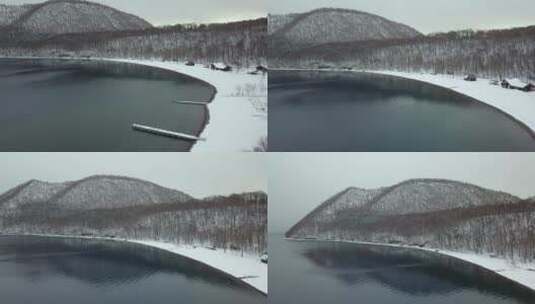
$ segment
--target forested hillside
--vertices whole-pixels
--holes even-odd
[[[64,234],[69,235],[102,236],[143,240],[158,240],[185,244],[237,250],[255,253],[261,253],[266,250],[267,208],[267,195],[261,192],[238,194],[225,197],[214,197],[203,199],[195,199],[184,193],[159,186],[149,182],[125,177],[109,176],[95,176],[77,181],[62,183],[49,183],[38,181],[31,181],[14,188],[0,196],[0,233]]]
[[[3,26],[5,32],[11,32],[12,36],[19,35],[27,39],[31,38],[36,39],[48,37],[59,34],[72,33],[80,33],[110,31],[132,30],[152,28],[151,24],[141,18],[98,3],[79,0],[50,0],[38,4],[16,5],[0,5],[0,26]]]
[[[333,239],[409,245],[440,249],[466,251],[489,254],[508,258],[512,260],[535,261],[535,200],[523,200],[508,194],[454,181],[421,179],[408,181],[389,187],[371,190],[350,188],[332,197],[309,214],[287,232],[287,237],[306,238]]]
[[[383,37],[379,35],[367,36],[367,39],[341,40],[321,43],[311,40],[307,43],[296,43],[289,39],[285,39],[275,32],[269,36],[270,67],[288,67],[317,68],[321,66],[329,66],[335,68],[345,68],[375,70],[389,70],[451,74],[465,74],[472,73],[482,76],[499,78],[512,77],[527,79],[535,79],[535,26],[529,27],[499,30],[481,31],[466,30],[408,37]],[[285,20],[275,21],[275,24],[285,24]],[[373,28],[378,26],[372,23],[367,26]],[[345,28],[346,31],[355,32],[350,28]]]
[[[93,57],[104,57],[171,60],[176,61],[194,61],[200,63],[222,62],[236,66],[252,66],[266,63],[266,52],[267,18],[262,19],[216,24],[180,24],[162,27],[153,27],[142,19],[99,4],[83,1],[58,0],[27,6],[0,6],[0,56],[25,56],[66,57],[70,56]],[[57,15],[64,19],[57,19]]]

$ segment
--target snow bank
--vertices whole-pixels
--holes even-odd
[[[143,65],[170,70],[193,77],[213,85],[217,91],[215,98],[208,106],[210,114],[210,121],[201,135],[207,141],[199,141],[193,147],[192,152],[229,152],[252,151],[259,143],[262,138],[267,138],[267,75],[249,75],[246,70],[242,71],[223,72],[209,69],[199,65],[188,66],[183,63],[142,60],[120,59],[101,59],[104,60]]]
[[[378,243],[352,241],[334,240],[316,240],[296,239],[288,238],[288,240],[297,241],[312,241],[329,242],[350,243],[354,244],[391,247],[400,248],[406,248],[436,253],[455,258],[471,263],[495,273],[520,284],[535,291],[535,263],[514,263],[503,258],[495,257],[467,252],[457,252],[453,251],[419,247],[413,246]]]
[[[449,75],[437,75],[401,72],[385,71],[366,71],[366,72],[393,76],[420,81],[447,88],[478,100],[502,111],[508,114],[531,129],[535,133],[535,92],[525,92],[517,90],[505,89],[500,86],[491,85],[489,79],[479,79],[474,82],[464,81],[462,78]]]
[[[188,246],[149,240],[132,240],[128,239],[87,236],[52,235],[44,234],[26,234],[24,235],[34,236],[56,238],[69,238],[99,240],[134,243],[160,249],[195,260],[221,271],[244,282],[262,293],[267,294],[268,290],[268,265],[261,262],[260,257],[244,253],[243,257],[240,252],[232,251],[214,250],[198,246]]]
[[[127,240],[130,242],[158,248],[164,250],[199,261],[239,279],[265,294],[268,292],[268,265],[261,262],[259,257],[245,254],[243,258],[239,252],[217,250],[213,250],[202,247],[184,246],[174,244],[155,241],[143,241]]]

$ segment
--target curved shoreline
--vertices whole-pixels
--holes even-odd
[[[201,141],[194,144],[191,152],[238,152],[252,151],[261,139],[267,136],[267,114],[258,113],[251,102],[240,99],[251,97],[246,95],[236,95],[236,89],[243,86],[251,85],[255,86],[261,82],[266,82],[266,96],[253,96],[267,99],[267,75],[251,75],[243,71],[234,71],[228,72],[216,71],[196,65],[187,67],[184,63],[130,59],[108,58],[94,58],[94,60],[103,60],[113,62],[130,63],[168,70],[205,82],[215,88],[215,94],[207,105],[209,111],[208,120],[203,130],[199,135],[205,138],[205,141]]]
[[[414,81],[422,83],[444,89],[449,90],[462,95],[474,101],[487,106],[510,119],[526,130],[531,136],[535,141],[535,125],[530,126],[528,123],[523,121],[507,110],[505,110],[495,104],[489,102],[484,100],[484,98],[480,98],[472,96],[471,94],[462,90],[456,90],[456,87],[451,87],[431,81],[423,79],[417,77],[419,74],[414,74],[411,78],[410,73],[405,73],[408,75],[404,75],[399,72],[365,71],[361,73],[367,73],[371,74],[388,76],[400,78]],[[511,93],[520,93],[521,91],[516,90],[504,89],[500,87],[503,90],[508,90],[513,92]],[[486,79],[480,79],[477,81],[491,81]],[[461,79],[453,78],[455,80],[465,82]],[[429,75],[431,76],[440,77],[439,75]],[[529,94],[531,93],[521,92],[524,94]],[[488,85],[492,88],[496,87]],[[533,101],[535,103],[535,95]],[[532,114],[535,115],[535,112]]]
[[[133,240],[118,238],[113,238],[93,236],[92,237],[86,236],[57,235],[49,234],[8,234],[3,236],[29,236],[51,238],[94,240],[110,241],[117,242],[135,244],[157,249],[174,254],[183,258],[189,259],[207,266],[232,278],[244,284],[258,292],[267,296],[267,265],[257,261],[258,265],[256,271],[265,267],[265,273],[240,273],[240,269],[228,269],[225,267],[229,259],[234,259],[236,256],[220,251],[211,250],[208,252],[213,252],[216,259],[205,258],[188,254],[188,251],[198,251],[199,254],[203,250],[210,250],[198,247],[190,250],[186,247],[157,241],[151,241]],[[252,259],[249,257],[239,257],[243,262]],[[252,282],[245,277],[254,277],[259,280]]]
[[[533,270],[529,269],[522,269],[518,268],[514,270],[518,272],[521,271],[530,272],[527,278],[519,275],[515,277],[514,273],[510,275],[504,274],[502,267],[491,267],[491,263],[507,265],[509,262],[502,258],[495,258],[487,257],[474,253],[464,253],[445,250],[440,249],[424,248],[414,246],[367,242],[356,241],[336,240],[310,239],[289,238],[285,237],[284,239],[291,241],[304,242],[319,242],[342,243],[385,247],[409,249],[417,250],[435,254],[459,260],[460,261],[474,265],[498,275],[504,279],[520,285],[530,290],[535,292],[535,267]],[[489,263],[482,262],[481,259],[488,259]]]
[[[182,77],[191,79],[201,83],[209,87],[212,91],[205,103],[207,104],[202,106],[202,118],[199,122],[199,127],[194,129],[196,130],[191,134],[197,137],[201,137],[201,135],[204,131],[209,123],[210,117],[209,104],[214,100],[217,93],[217,88],[208,82],[193,76],[175,71],[155,66],[138,64],[139,63],[131,63],[113,59],[97,58],[86,59],[84,58],[76,58],[76,57],[64,59],[65,58],[47,57],[0,57],[0,59],[17,60],[39,60],[62,61],[76,61],[85,62],[90,61],[104,63],[110,62],[112,63],[119,64],[136,65],[162,71],[163,72],[172,72],[173,75],[178,74]],[[189,149],[181,152],[191,152],[196,143],[194,142],[189,145]]]
[[[202,137],[201,135],[203,134],[209,124],[210,120],[210,109],[209,105],[214,101],[218,93],[218,89],[213,85],[207,81],[191,75],[172,69],[165,68],[149,64],[146,64],[138,62],[134,63],[130,62],[126,62],[122,59],[116,59],[101,58],[97,59],[88,59],[90,60],[101,61],[105,62],[105,61],[117,63],[123,63],[139,65],[156,69],[162,69],[160,70],[170,71],[189,78],[194,79],[212,88],[213,92],[206,102],[203,106],[204,110],[204,118],[202,124],[202,126],[194,135],[198,137]],[[189,152],[191,152],[197,143],[193,143],[191,148]]]
[[[266,96],[253,96],[264,98],[267,108],[267,75],[251,75],[243,71],[225,72],[215,71],[199,66],[187,66],[183,63],[152,60],[109,58],[94,57],[90,59],[74,57],[67,58],[22,56],[18,57],[0,57],[0,59],[39,59],[97,61],[134,64],[170,71],[192,78],[207,84],[214,89],[214,93],[206,103],[206,109],[203,126],[196,135],[205,139],[204,141],[198,141],[193,144],[189,152],[252,152],[262,138],[267,138],[267,114],[259,113],[253,104],[247,99],[252,96],[237,96],[235,90],[240,87],[251,85],[255,86],[262,82],[266,83]]]
[[[496,92],[503,93],[497,95],[509,95],[508,98],[519,99],[529,108],[528,110],[515,108],[516,110],[507,108],[507,105],[500,100],[496,99],[489,95],[485,97],[483,92],[471,92],[465,87],[462,89],[457,88],[459,84],[466,85],[475,84],[461,79],[446,75],[436,75],[388,71],[356,70],[332,69],[317,69],[295,68],[274,68],[275,71],[300,71],[350,73],[364,73],[394,77],[420,82],[425,84],[452,91],[463,96],[488,107],[516,123],[522,128],[527,131],[535,142],[535,93],[528,93],[517,90],[504,89],[499,86],[486,85],[492,90],[499,88],[500,91],[491,92],[496,95]],[[478,79],[476,83],[487,82],[491,80],[485,79]],[[524,112],[530,112],[533,114],[524,116]],[[518,100],[507,100],[513,103],[518,102]],[[440,81],[451,82],[449,85]]]

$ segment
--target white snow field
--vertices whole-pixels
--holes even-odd
[[[505,89],[500,86],[490,84],[491,79],[479,79],[474,82],[465,81],[462,77],[458,76],[444,75],[436,75],[421,73],[414,73],[387,71],[366,71],[366,72],[393,76],[420,81],[447,88],[475,99],[500,110],[508,114],[531,129],[535,133],[535,92],[525,92],[517,90]]]
[[[46,234],[16,234],[19,235],[24,235],[54,238],[83,239],[101,240],[133,243],[160,249],[182,256],[189,258],[219,270],[227,274],[244,282],[262,293],[267,295],[268,289],[268,265],[261,262],[260,257],[252,254],[244,253],[242,256],[241,252],[218,249],[214,250],[206,248],[201,245],[197,246],[189,246],[150,240],[134,240],[128,239],[87,236],[52,235]]]
[[[212,70],[201,65],[188,66],[183,63],[145,60],[117,59],[101,59],[111,61],[137,64],[166,69],[190,76],[206,82],[214,86],[217,92],[212,102],[208,105],[210,118],[207,126],[200,136],[207,140],[198,142],[192,147],[192,152],[236,152],[253,151],[259,144],[261,140],[267,138],[267,74],[249,75],[246,70],[227,72]]]
[[[514,263],[503,258],[496,257],[492,257],[488,255],[479,254],[467,252],[458,252],[446,250],[427,248],[423,248],[415,246],[365,242],[336,240],[318,240],[313,241],[328,242],[350,243],[364,245],[380,246],[402,248],[407,248],[431,252],[459,259],[479,266],[520,284],[535,291],[535,263],[522,263],[518,262]],[[288,240],[297,241],[311,241],[309,240],[288,238]]]

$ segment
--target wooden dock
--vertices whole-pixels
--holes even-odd
[[[192,141],[200,141],[204,140],[203,138],[183,133],[171,131],[153,127],[143,125],[139,124],[133,124],[132,127],[134,130],[157,135],[174,138]]]
[[[176,103],[180,104],[197,105],[204,105],[202,106],[209,104],[205,102],[188,101],[173,101]]]

